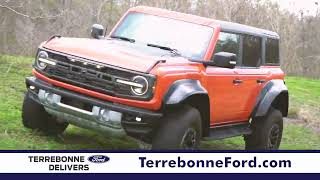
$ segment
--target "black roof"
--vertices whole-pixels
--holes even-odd
[[[276,32],[270,31],[263,29],[257,28],[250,26],[245,25],[231,22],[216,20],[215,19],[216,23],[217,23],[221,25],[222,31],[234,32],[235,33],[246,34],[263,37],[267,37],[272,38],[279,39],[279,35]]]

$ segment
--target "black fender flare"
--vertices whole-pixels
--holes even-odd
[[[182,79],[184,80],[180,80],[176,81],[172,84],[164,97],[163,102],[163,108],[170,108],[170,106],[178,106],[182,104],[189,104],[197,108],[200,112],[202,119],[202,135],[203,137],[207,137],[209,133],[210,123],[210,102],[209,97],[207,91],[201,84],[199,80],[187,79]]]
[[[280,107],[283,108],[282,111],[282,112],[284,116],[287,116],[288,111],[288,89],[286,86],[284,81],[282,80],[270,80],[264,87],[260,93],[260,94],[257,99],[254,110],[251,116],[252,117],[260,117],[265,116],[268,112],[273,103],[276,99],[276,98],[282,94],[285,94],[286,96],[286,100],[287,102],[284,102],[286,106],[287,107]]]
[[[164,100],[164,105],[178,105],[189,97],[195,95],[204,95],[208,96],[208,94],[206,90],[201,84],[198,80],[190,79],[182,79],[184,80],[180,80],[176,81],[172,84],[164,97],[163,102]]]

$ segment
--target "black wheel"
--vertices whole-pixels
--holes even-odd
[[[42,105],[38,104],[37,102],[30,98],[28,92],[25,96],[22,109],[22,121],[24,126],[31,129],[36,129],[45,133],[45,134],[52,135],[56,135],[64,132],[68,125],[68,123],[61,123],[56,121],[56,118],[47,113]]]
[[[197,148],[200,142],[201,138],[201,117],[199,112],[197,109],[190,106],[183,106],[177,110],[168,112],[165,116],[161,121],[161,125],[157,132],[152,141],[152,149],[185,149],[192,150]]]
[[[283,129],[283,119],[282,114],[279,110],[271,108],[266,116],[261,118],[255,119],[253,121],[251,125],[251,126],[253,133],[250,135],[245,137],[246,149],[249,150],[278,150],[281,142]]]

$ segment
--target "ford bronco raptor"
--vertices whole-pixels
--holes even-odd
[[[54,36],[39,46],[33,68],[33,77],[26,77],[27,93],[24,100],[22,116],[24,127],[37,129],[47,134],[55,135],[63,132],[69,124],[98,131],[102,134],[126,135],[152,145],[152,149],[196,149],[202,139],[220,139],[243,135],[246,149],[260,149],[265,150],[278,149],[281,141],[283,128],[283,118],[288,114],[288,92],[284,79],[284,74],[279,65],[279,37],[277,33],[248,26],[155,8],[140,6],[129,9],[110,33],[106,36],[103,26],[96,24],[92,26],[91,34],[92,38],[70,38]]]

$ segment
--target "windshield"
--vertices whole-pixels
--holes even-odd
[[[162,17],[139,13],[129,13],[125,18],[112,35],[112,36],[117,37],[123,37],[131,39],[135,42],[140,43],[156,45],[166,47],[177,50],[181,55],[189,58],[196,59],[202,59],[204,56],[213,33],[213,28],[206,26],[196,24]]]

